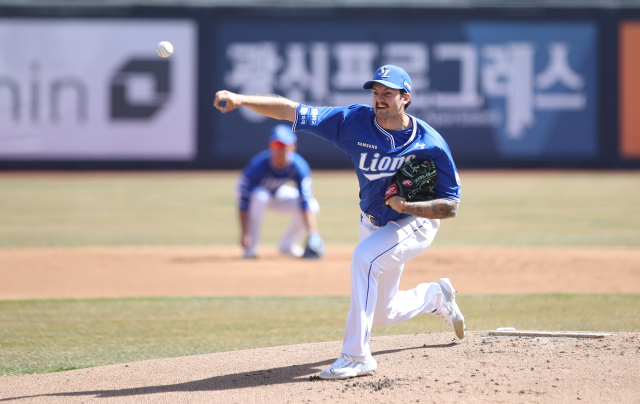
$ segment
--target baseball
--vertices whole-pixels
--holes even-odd
[[[166,41],[159,42],[156,48],[158,55],[164,58],[169,57],[173,52],[173,46],[170,42]]]

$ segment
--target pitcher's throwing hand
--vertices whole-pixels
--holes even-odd
[[[214,106],[223,113],[229,112],[237,108],[240,104],[238,95],[228,91],[224,90],[216,93],[214,101]]]

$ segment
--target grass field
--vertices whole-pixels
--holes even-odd
[[[230,298],[0,301],[0,374],[44,372],[156,358],[317,341],[340,340],[349,302],[343,297],[309,298],[262,298],[240,297]],[[0,173],[0,248],[45,246],[192,245],[232,245],[239,240],[233,189],[237,172],[133,173]],[[640,246],[640,172],[502,172],[462,171],[463,192],[458,218],[444,223],[435,241],[439,245],[559,245]],[[460,296],[460,304],[470,319],[468,326],[471,331],[510,325],[519,329],[640,331],[640,295],[522,295],[514,296]],[[357,244],[358,203],[356,178],[352,172],[315,172],[313,189],[321,205],[320,229],[328,244]],[[411,321],[374,330],[374,335],[446,331],[445,325],[436,317],[422,316]],[[273,245],[284,225],[275,214],[265,220],[264,243]]]
[[[239,237],[234,191],[237,172],[152,172],[147,173],[54,173],[0,174],[0,247],[27,246],[138,245],[235,245]],[[640,245],[640,172],[516,171],[462,171],[462,198],[458,218],[446,221],[434,242],[444,245]],[[356,244],[359,215],[357,179],[352,171],[314,172],[314,192],[321,205],[319,227],[328,244]],[[285,225],[277,215],[268,215],[264,228],[264,243],[274,244]]]
[[[144,299],[10,301],[0,302],[0,375],[56,371],[149,359],[191,355],[263,347],[340,340],[349,304],[348,297],[292,298],[265,298],[240,297],[232,298]],[[468,317],[467,328],[472,331],[511,326],[518,329],[608,331],[640,331],[640,295],[501,295],[497,296],[459,296],[459,305]],[[391,326],[374,328],[372,336],[451,331],[442,321],[434,316],[425,315]]]

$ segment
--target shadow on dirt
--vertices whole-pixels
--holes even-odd
[[[4,398],[0,402],[39,397],[64,397],[93,396],[97,398],[138,396],[172,392],[220,391],[281,384],[316,381],[324,381],[311,375],[316,375],[333,362],[333,359],[319,362],[266,369],[253,372],[244,372],[218,376],[189,382],[165,385],[129,388],[125,389],[66,392]],[[373,352],[374,356],[397,353],[403,351],[412,350],[453,347],[457,343],[441,344],[428,345]]]
[[[213,263],[244,262],[257,262],[257,258],[252,258],[246,259],[240,256],[219,256],[212,255],[208,256],[197,256],[187,257],[189,256],[174,257],[167,260],[172,264],[191,264]],[[260,262],[271,261],[271,262],[294,261],[301,261],[301,258],[292,257],[284,255],[277,256],[260,256]],[[303,260],[307,262],[310,260]]]

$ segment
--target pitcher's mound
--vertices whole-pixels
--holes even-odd
[[[88,402],[111,403],[309,403],[330,402],[334,403],[409,402],[431,403],[522,402],[548,403],[567,402],[635,402],[640,395],[640,339],[639,333],[618,333],[600,338],[551,337],[529,338],[494,335],[480,331],[470,332],[462,342],[454,338],[453,333],[421,334],[398,336],[374,337],[371,344],[379,368],[373,375],[338,381],[324,381],[313,377],[333,362],[339,354],[341,343],[337,341],[146,361],[40,375],[29,375],[0,378],[0,400],[8,402],[84,403]]]

